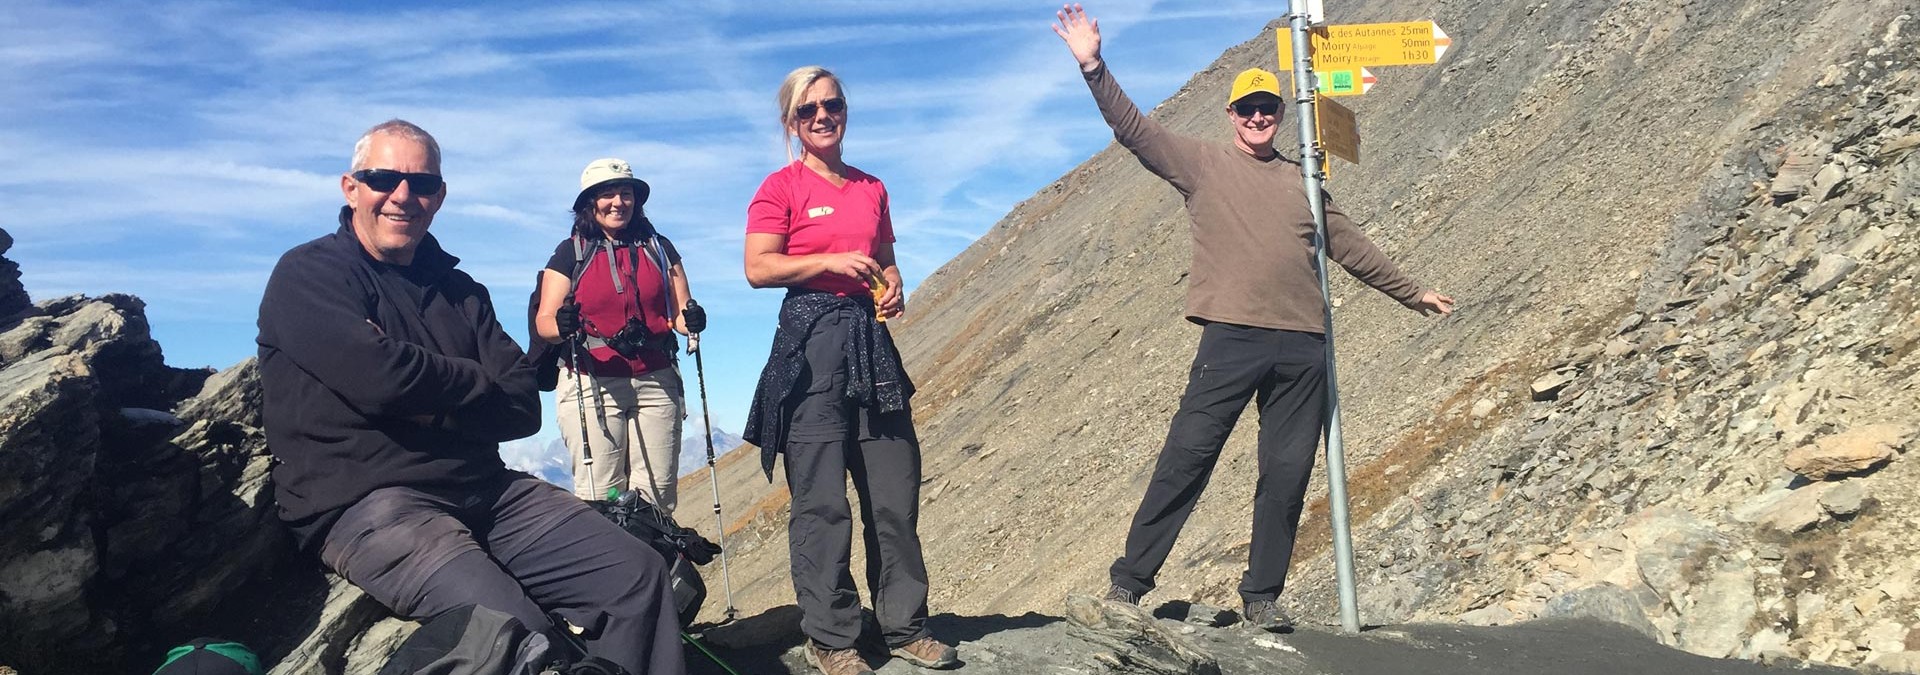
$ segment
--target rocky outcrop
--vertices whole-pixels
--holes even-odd
[[[0,321],[7,321],[31,309],[31,300],[20,280],[20,271],[17,263],[3,256],[11,249],[14,242],[11,236],[4,229],[0,229]]]
[[[165,367],[160,347],[149,336],[142,302],[128,295],[58,298],[19,308],[0,330],[0,655],[27,672],[120,671],[149,657],[147,643],[198,621],[287,545],[275,519],[266,480],[268,462],[257,419],[257,374],[250,361],[221,374]],[[16,281],[0,290],[0,301],[25,294]],[[0,258],[0,265],[17,277],[15,264]]]

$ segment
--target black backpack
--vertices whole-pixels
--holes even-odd
[[[588,503],[616,524],[660,553],[670,566],[669,575],[681,629],[690,626],[697,616],[707,594],[707,589],[695,565],[709,564],[722,549],[690,528],[681,527],[667,514],[640,497],[637,492],[629,491],[610,502],[592,501]]]

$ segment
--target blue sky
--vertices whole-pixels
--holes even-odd
[[[524,305],[537,270],[565,231],[581,168],[596,157],[622,157],[654,187],[646,212],[684,253],[695,295],[713,316],[706,340],[707,383],[717,427],[738,430],[769,344],[780,291],[749,289],[740,270],[745,206],[761,179],[785,162],[772,98],[780,78],[795,66],[818,63],[842,75],[851,107],[846,158],[888,183],[908,291],[1027,196],[1103,148],[1111,139],[1050,22],[1058,6],[1041,2],[888,0],[807,2],[474,3],[443,10],[384,3],[58,2],[7,0],[0,8],[0,221],[17,241],[11,253],[36,301],[72,293],[128,292],[142,298],[170,365],[227,367],[254,353],[254,320],[264,281],[281,251],[332,230],[352,141],[368,126],[394,116],[415,121],[442,141],[450,193],[431,230],[490,289],[510,333],[524,341]],[[1094,3],[1115,73],[1144,108],[1156,104],[1229,47],[1254,36],[1285,4],[1270,1],[1132,2]],[[558,435],[551,418],[539,438]]]

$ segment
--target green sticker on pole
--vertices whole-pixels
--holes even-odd
[[[1321,95],[1337,97],[1342,96],[1354,96],[1367,93],[1377,81],[1375,75],[1365,67],[1348,70],[1316,71],[1317,89]]]

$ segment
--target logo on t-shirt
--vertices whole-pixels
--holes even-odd
[[[834,213],[834,209],[830,206],[820,206],[808,209],[808,218],[815,218],[822,217]]]

